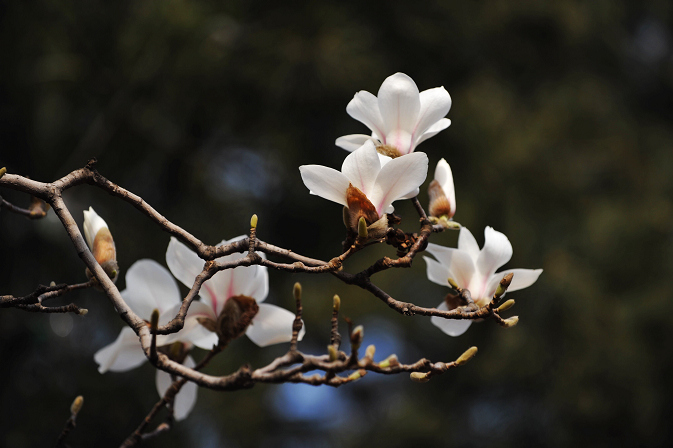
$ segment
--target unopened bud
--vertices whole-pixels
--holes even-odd
[[[250,226],[253,230],[254,229],[257,227],[258,221],[258,216],[255,214],[253,214],[250,221]]]
[[[82,308],[81,307],[78,311],[78,315],[84,316],[89,313],[88,309]]]
[[[293,290],[293,294],[296,301],[297,301],[301,300],[302,292],[302,287],[300,283],[298,282],[297,281],[294,285]]]
[[[349,207],[344,206],[343,209],[343,222],[346,228],[349,229],[350,229],[350,212],[348,208]]]
[[[376,349],[377,348],[373,345],[369,345],[366,349],[365,356],[366,358],[373,359]]]
[[[83,406],[83,402],[84,402],[83,396],[80,395],[75,398],[71,405],[71,406],[70,410],[72,415],[75,416],[80,412]]]
[[[338,312],[339,312],[341,303],[340,297],[338,295],[334,295],[333,300],[333,311]]]
[[[510,299],[506,301],[501,305],[497,308],[497,312],[500,313],[505,311],[509,309],[513,306],[514,306],[515,302],[513,299]]]
[[[508,328],[516,326],[519,320],[519,317],[517,316],[513,316],[503,321],[505,327]]]
[[[354,381],[359,379],[365,375],[367,374],[366,370],[362,369],[361,369],[357,371],[348,376],[348,380]]]
[[[394,367],[399,365],[399,363],[398,358],[396,354],[392,354],[387,358],[383,361],[379,363],[379,367],[383,368]]]
[[[513,277],[513,273],[509,273],[502,278],[499,283],[495,293],[495,297],[498,298],[502,296],[507,290],[507,289],[510,285]]]
[[[356,350],[359,348],[362,342],[364,334],[364,329],[362,325],[358,325],[353,331],[351,334],[351,344],[353,349]]]
[[[52,287],[56,286],[56,283],[53,281],[51,281],[49,286]]]
[[[478,350],[478,349],[475,345],[464,352],[455,362],[456,365],[462,365],[466,363],[475,356]]]
[[[336,350],[335,346],[330,344],[329,346],[328,344],[328,350],[329,358],[330,362],[333,362],[337,360],[338,356],[337,350]]]
[[[412,372],[410,375],[410,379],[414,382],[420,383],[424,383],[429,381],[429,373],[417,372]]]
[[[183,352],[183,346],[182,342],[176,341],[170,346],[169,357],[172,360],[176,360],[180,359]]]
[[[158,309],[155,308],[152,312],[150,322],[150,326],[153,331],[155,331],[158,327],[159,318],[160,314]]]
[[[367,239],[368,237],[367,223],[364,217],[360,217],[358,223],[358,237],[361,239]]]
[[[449,277],[448,280],[448,282],[454,289],[459,290],[460,288],[457,283],[453,278]]]
[[[7,171],[6,167],[2,167],[1,169],[0,167],[0,178],[1,178],[5,175]]]

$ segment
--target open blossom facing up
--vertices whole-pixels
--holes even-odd
[[[154,308],[160,311],[159,324],[164,325],[176,315],[181,303],[181,298],[177,283],[168,270],[153,260],[143,259],[134,263],[126,273],[126,289],[120,293],[127,304],[140,317],[149,321]],[[98,363],[100,374],[108,371],[123,372],[136,368],[147,360],[138,337],[130,327],[124,327],[114,342],[95,353],[94,359]],[[179,342],[179,359],[174,359],[188,367],[195,367],[194,360],[186,354],[193,343],[187,328],[175,334],[157,337],[157,345],[160,349]],[[195,405],[198,386],[188,381],[175,397],[174,407],[175,417],[178,421],[186,418]],[[159,395],[163,396],[172,382],[169,374],[161,370],[156,371],[156,384]]]
[[[394,156],[412,153],[417,145],[448,127],[452,122],[445,117],[451,106],[451,97],[442,86],[420,92],[414,81],[407,74],[397,73],[385,79],[378,92],[378,97],[366,91],[357,92],[347,106],[348,114],[368,127],[372,132],[371,136],[360,134],[342,136],[336,140],[336,145],[350,151],[357,149],[365,142],[373,138],[378,140],[378,145],[382,145],[381,151],[385,154]]]
[[[427,176],[428,158],[424,153],[410,154],[393,159],[382,166],[373,142],[368,141],[358,149],[349,154],[343,162],[341,172],[328,167],[317,165],[304,165],[299,168],[304,184],[316,195],[348,207],[352,218],[351,227],[357,228],[358,216],[364,216],[369,226],[387,213],[391,213],[394,209],[391,202],[409,197],[416,192]]]
[[[445,216],[448,220],[454,216],[456,209],[455,191],[451,168],[443,157],[437,164],[435,172],[434,179],[428,187],[429,201],[429,212],[430,216],[438,217]]]
[[[118,266],[116,258],[116,249],[115,244],[106,222],[91,207],[83,212],[84,216],[83,229],[86,241],[96,260],[111,279],[116,280],[118,272]],[[87,269],[87,275],[91,275]]]
[[[500,280],[507,274],[512,273],[514,278],[506,291],[510,292],[525,288],[533,284],[542,272],[542,269],[509,269],[496,273],[497,269],[509,261],[513,252],[511,244],[506,236],[490,227],[484,228],[485,240],[484,247],[480,250],[475,238],[467,228],[463,227],[460,231],[458,243],[458,248],[449,248],[430,243],[426,250],[435,257],[437,261],[424,256],[427,266],[427,275],[430,280],[440,285],[449,286],[448,278],[453,278],[459,287],[469,290],[472,298],[478,306],[484,306],[490,301],[495,292]],[[472,321],[466,319],[460,320],[432,317],[432,323],[451,336],[457,336],[465,332],[470,325]],[[443,301],[437,308],[441,310],[448,310],[447,302]]]
[[[192,335],[196,333],[203,336],[199,338],[192,336],[194,344],[208,350],[218,343],[218,334],[226,339],[238,337],[243,331],[258,346],[263,346],[290,341],[292,336],[292,327],[295,317],[294,313],[274,305],[263,303],[268,294],[268,272],[265,266],[253,265],[248,267],[242,266],[217,272],[212,278],[204,282],[200,291],[201,301],[194,301],[190,307],[190,315],[185,321],[185,328]],[[174,276],[185,285],[191,288],[197,275],[201,273],[205,262],[197,254],[175,238],[171,238],[166,255],[167,264]],[[217,259],[223,263],[242,258],[245,254],[235,253]],[[224,242],[219,245],[225,245],[245,238],[244,235]],[[305,331],[303,326],[298,338],[301,340]]]

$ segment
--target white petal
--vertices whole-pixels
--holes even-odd
[[[397,130],[403,130],[412,133],[417,121],[421,105],[419,91],[414,81],[408,75],[401,73],[397,73],[385,79],[378,92],[378,100],[379,110],[383,119],[384,129],[384,133],[386,136]],[[387,141],[387,139],[384,143],[395,145],[395,142]],[[405,149],[399,147],[400,151]]]
[[[475,266],[473,261],[468,253],[460,249],[449,248],[431,243],[429,243],[426,250],[430,253],[443,265],[449,270],[449,276],[453,278],[460,287],[465,288],[469,288],[475,273]]]
[[[292,327],[295,317],[294,313],[280,307],[273,305],[263,303],[259,305],[259,311],[246,331],[246,335],[256,344],[262,347],[278,343],[289,342],[292,336]],[[300,341],[303,337],[305,330],[303,326],[299,336]]]
[[[398,199],[410,199],[415,197],[419,195],[420,191],[420,188],[416,188],[416,189],[401,197]]]
[[[192,382],[187,382],[180,390],[176,396],[173,404],[175,420],[178,421],[185,419],[195,406],[197,395],[198,386]],[[157,369],[156,380],[157,391],[162,398],[173,382],[170,374],[164,371]],[[195,362],[191,356],[187,356],[182,364],[191,368],[195,367]]]
[[[431,323],[439,328],[445,333],[451,336],[459,336],[466,332],[473,321],[466,319],[456,320],[458,319],[447,319],[436,316],[431,317]],[[436,309],[443,310],[448,310],[446,304],[443,300],[442,303]]]
[[[145,354],[142,350],[138,337],[130,327],[124,327],[115,342],[97,351],[94,355],[94,360],[99,364],[99,373],[105,373],[107,370],[121,372],[130,370],[139,366],[146,360]]]
[[[415,146],[417,146],[424,141],[432,137],[443,130],[447,128],[451,125],[451,120],[444,118],[439,120],[426,131],[415,139]]]
[[[478,244],[472,233],[465,227],[461,227],[459,234],[458,245],[458,249],[467,252],[471,257],[475,263],[479,257],[480,251]]]
[[[535,283],[543,271],[542,269],[524,269],[520,268],[518,269],[511,269],[496,273],[491,277],[491,281],[489,283],[489,292],[491,297],[494,294],[498,284],[503,277],[512,272],[514,275],[511,283],[506,292],[511,292],[526,288]]]
[[[447,198],[449,201],[451,209],[451,214],[454,214],[456,209],[455,192],[452,172],[450,166],[443,157],[437,164],[435,172],[434,179],[438,181]]]
[[[171,238],[166,255],[166,262],[172,274],[181,282],[186,286],[191,289],[197,276],[201,273],[205,263],[205,261],[199,258],[198,255],[181,242],[174,237]]]
[[[484,232],[485,236],[485,242],[476,263],[478,271],[484,276],[490,279],[497,269],[509,261],[513,252],[511,244],[506,236],[502,233],[495,230],[491,227],[486,227]]]
[[[254,298],[258,303],[264,301],[268,293],[268,269],[264,266],[254,265],[247,267],[238,267],[232,270],[232,283],[230,287],[230,294],[228,297],[239,295],[243,295]]]
[[[198,322],[197,318],[201,317],[216,320],[216,317],[210,306],[200,301],[194,301],[190,306],[183,327],[179,332],[166,335],[159,335],[157,338],[157,345],[162,346],[171,344],[177,341],[190,342],[202,348],[209,350],[218,340],[215,334],[206,329]],[[165,325],[177,315],[181,304],[177,304],[172,308],[161,314],[159,321],[159,325]]]
[[[368,196],[376,208],[380,215],[392,202],[412,192],[422,184],[427,176],[428,162],[427,156],[423,153],[414,153],[395,158],[382,167],[377,178],[373,194]]]
[[[302,179],[305,185],[315,194],[326,199],[340,204],[346,206],[346,194],[350,181],[344,174],[331,168],[318,165],[304,165],[299,167]]]
[[[451,105],[451,98],[448,92],[442,87],[435,88],[426,90],[420,93],[420,111],[417,123],[414,132],[414,136],[418,138],[444,117],[449,112]]]
[[[449,269],[445,266],[429,257],[422,257],[426,263],[427,269],[427,275],[429,280],[440,285],[445,286],[449,286],[448,279],[451,275]]]
[[[381,170],[381,164],[376,150],[374,144],[371,140],[367,140],[362,146],[347,156],[343,162],[341,171],[349,180],[351,184],[359,189],[367,196],[372,193],[378,175]]]
[[[100,230],[104,228],[108,228],[106,222],[96,213],[91,206],[88,211],[83,211],[84,219],[83,225],[83,229],[87,243],[90,249],[94,248],[93,247],[93,243],[97,234]]]
[[[369,129],[373,131],[380,140],[385,135],[382,118],[379,109],[379,103],[376,97],[368,91],[360,91],[354,95],[354,97],[348,104],[346,109],[348,114],[352,117],[366,125]]]
[[[168,270],[155,261],[148,259],[143,259],[135,262],[126,273],[126,290],[122,291],[122,296],[131,309],[143,319],[149,320],[154,309],[158,309],[162,313],[181,301],[180,293],[176,282]]]
[[[362,134],[353,134],[351,135],[347,135],[337,138],[335,142],[335,145],[344,149],[351,152],[357,149],[363,145],[367,141],[373,139],[370,136]]]

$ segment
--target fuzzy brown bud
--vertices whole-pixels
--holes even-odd
[[[503,323],[506,328],[510,328],[515,326],[518,324],[519,318],[518,316],[514,316],[504,320]]]
[[[437,180],[433,180],[428,186],[429,204],[429,215],[439,218],[443,217],[448,221],[453,216],[454,212],[452,212],[450,202],[440,184]]]
[[[364,329],[362,325],[358,325],[353,331],[350,336],[352,348],[355,350],[359,349],[360,346],[363,340],[364,334]]]

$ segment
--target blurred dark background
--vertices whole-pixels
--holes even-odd
[[[490,322],[473,325],[465,335],[453,339],[432,326],[428,318],[399,316],[376,299],[329,277],[272,272],[269,302],[292,308],[291,287],[296,280],[304,284],[307,336],[300,349],[323,354],[328,341],[331,298],[335,292],[343,298],[343,313],[365,327],[365,342],[377,344],[377,361],[394,352],[408,362],[424,356],[448,362],[475,344],[480,354],[469,364],[419,386],[403,375],[382,378],[372,374],[355,384],[336,389],[291,385],[264,385],[230,394],[201,390],[195,411],[168,434],[145,444],[151,447],[551,446],[667,446],[672,442],[673,294],[673,79],[672,2],[656,1],[387,2],[335,1],[278,3],[253,1],[42,1],[0,2],[0,167],[42,181],[56,180],[96,156],[101,174],[138,194],[174,222],[211,244],[246,232],[251,214],[258,213],[260,238],[323,260],[337,254],[344,234],[340,206],[308,194],[297,171],[301,163],[339,167],[346,153],[333,145],[335,137],[367,130],[346,114],[345,106],[358,89],[376,93],[384,78],[398,71],[411,75],[421,90],[444,85],[453,98],[452,127],[420,145],[433,165],[444,156],[454,169],[458,208],[455,220],[469,227],[481,243],[486,224],[507,234],[515,253],[507,267],[545,268],[534,287],[512,294],[520,325],[507,331]],[[98,374],[92,353],[114,340],[123,324],[101,293],[86,290],[52,303],[74,302],[90,310],[86,317],[36,315],[6,308],[0,311],[0,443],[4,447],[51,446],[68,418],[71,400],[81,393],[86,401],[69,441],[73,446],[118,446],[158,399],[150,365],[125,373]],[[55,217],[33,222],[0,211],[0,294],[24,295],[41,283],[84,281],[84,268]],[[66,201],[81,224],[81,211],[91,205],[108,223],[115,238],[122,268],[143,257],[164,263],[168,237],[129,205],[84,185],[68,192]],[[446,290],[425,280],[425,264],[419,258],[410,270],[381,273],[374,280],[397,298],[428,306],[438,304]],[[230,372],[247,360],[258,367],[284,351],[286,346],[259,349],[244,337],[207,370],[215,375]],[[391,250],[379,248],[348,263],[353,271]],[[397,205],[406,230],[417,222],[409,202]],[[30,199],[3,188],[0,194],[22,206]],[[433,242],[455,245],[456,232],[436,236]]]

